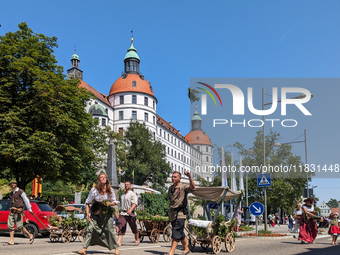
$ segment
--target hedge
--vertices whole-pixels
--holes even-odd
[[[144,210],[154,216],[158,215],[163,216],[168,216],[169,212],[169,207],[170,203],[167,192],[166,194],[165,194],[143,193],[142,192],[141,196],[144,206]]]

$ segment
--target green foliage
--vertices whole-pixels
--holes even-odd
[[[168,194],[158,194],[146,193],[142,193],[141,196],[144,203],[144,209],[148,214],[153,215],[168,216],[169,210],[169,206],[170,202],[168,196]]]
[[[271,175],[272,179],[272,186],[267,187],[267,201],[268,211],[275,210],[278,208],[282,208],[289,213],[293,212],[296,202],[301,199],[302,191],[306,187],[307,177],[304,172],[300,173],[299,165],[302,164],[300,156],[293,155],[290,144],[285,144],[279,147],[274,147],[274,144],[280,141],[280,136],[277,132],[269,131],[271,132],[265,136],[266,144],[266,164],[272,166],[295,166],[297,170],[296,173],[289,172],[285,173],[280,171]],[[237,143],[226,147],[224,156],[226,165],[231,165],[231,157],[230,150],[233,150],[234,154],[238,150],[243,156],[242,166],[259,166],[263,165],[263,143],[262,132],[260,129],[254,139],[253,146],[247,150],[243,144]],[[257,181],[256,176],[258,172],[249,173],[248,178],[249,204],[256,201],[264,203],[264,189],[257,187]],[[221,163],[221,149],[218,147],[219,161],[219,166]],[[238,160],[235,160],[235,165],[237,169],[239,165]],[[220,177],[222,173],[218,172],[215,176]],[[228,174],[229,185],[231,180],[229,172]],[[246,153],[252,150],[252,155]]]
[[[332,198],[325,204],[331,208],[338,208],[339,204],[338,206],[338,202],[337,199],[334,199]]]
[[[200,97],[199,99],[198,95],[200,92],[199,90],[191,89],[189,86],[188,91],[188,96],[190,100],[191,103],[193,103],[200,100]]]
[[[126,178],[129,180],[134,178],[134,183],[140,185],[141,185],[149,181],[156,183],[161,186],[165,186],[165,182],[171,171],[169,164],[165,161],[165,147],[159,140],[154,140],[153,135],[146,127],[145,122],[141,123],[137,121],[131,121],[129,126],[127,129],[124,137],[128,145],[127,160],[127,169]]]
[[[252,228],[245,225],[241,225],[239,228],[240,231],[251,231],[252,229]]]
[[[271,234],[272,232],[273,231],[263,230],[259,230],[258,232],[258,236],[259,235]]]
[[[209,230],[207,228],[192,226],[192,228],[193,232],[197,234],[197,235],[201,237],[205,237],[207,235],[211,233],[207,231]]]
[[[71,181],[76,183],[85,178],[83,174],[86,169],[93,175],[92,163],[100,160],[100,154],[94,149],[94,145],[102,146],[105,140],[99,142],[98,135],[99,130],[96,126],[96,121],[84,110],[91,96],[89,92],[78,86],[80,80],[76,79],[65,80],[62,67],[58,65],[54,55],[54,48],[58,47],[56,37],[48,37],[42,34],[34,33],[24,22],[19,25],[19,30],[15,32],[9,32],[0,38],[0,177],[8,179],[15,177],[20,188],[25,189],[26,185],[35,177],[39,176],[46,180],[54,181],[61,180],[67,182]]]
[[[54,196],[56,196],[58,201],[58,204],[62,204],[62,198],[65,197],[66,199],[66,201],[70,202],[75,198],[75,194],[74,193],[56,192],[52,192],[44,191],[43,194],[43,200],[46,201],[49,195],[52,199],[53,201]],[[84,203],[89,193],[89,191],[83,191],[81,194],[81,202]],[[32,191],[29,192],[31,193],[27,193],[27,194],[31,194]]]

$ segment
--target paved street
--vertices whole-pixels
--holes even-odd
[[[275,238],[236,238],[236,248],[232,253],[233,255],[256,254],[276,254],[280,255],[295,254],[310,254],[321,255],[325,254],[330,255],[340,253],[340,246],[331,246],[331,236],[324,234],[318,236],[316,240],[316,244],[302,244],[292,236],[274,239]],[[82,248],[82,244],[78,241],[71,243],[65,244],[60,241],[56,243],[51,243],[49,238],[40,237],[35,240],[34,244],[29,245],[28,240],[17,234],[15,240],[16,244],[13,246],[1,246],[0,254],[17,255],[70,255],[75,253]],[[123,245],[120,250],[122,255],[145,255],[149,254],[154,255],[160,255],[169,252],[170,243],[164,243],[161,236],[160,242],[156,244],[151,244],[147,237],[142,244],[138,247],[133,246],[134,239],[131,233],[126,235],[123,240]],[[89,247],[88,254],[114,254],[114,251],[110,251],[99,246]],[[192,254],[213,254],[211,249],[205,251],[197,244]],[[283,226],[272,229],[278,232],[286,232],[287,226]],[[8,241],[8,236],[1,234],[0,239],[1,244]],[[180,244],[175,254],[181,254],[183,251]],[[224,245],[223,244],[221,255],[226,253]]]

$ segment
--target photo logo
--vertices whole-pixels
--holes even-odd
[[[301,80],[297,80],[287,79],[232,79],[227,80],[236,85],[224,83],[222,79],[213,79],[209,82],[206,81],[202,82],[198,79],[192,80],[191,84],[193,89],[200,90],[201,94],[200,102],[201,106],[201,116],[208,115],[208,109],[213,104],[207,102],[207,94],[211,97],[215,105],[218,105],[217,98],[221,107],[209,109],[214,117],[212,121],[213,127],[220,125],[226,125],[242,127],[253,127],[257,128],[263,126],[265,122],[269,124],[273,127],[279,124],[283,127],[296,127],[299,122],[295,119],[287,118],[282,119],[278,118],[270,118],[269,116],[279,112],[281,116],[288,116],[287,109],[288,108],[289,113],[296,115],[296,112],[300,112],[305,116],[312,116],[311,112],[307,109],[306,104],[313,96],[308,89],[301,87],[293,86],[297,84],[301,84]],[[262,102],[263,96],[258,95],[260,87],[270,87],[271,84],[275,84],[277,87],[271,87],[270,95],[264,94],[270,97],[270,102]],[[234,118],[226,119],[224,118],[230,114],[230,109]],[[223,96],[225,105],[221,104]],[[256,93],[253,92],[253,87],[256,87]],[[215,118],[219,113],[221,118]],[[250,115],[249,119],[242,118]],[[264,120],[258,116],[265,116]],[[252,84],[252,87],[248,87],[247,84]],[[257,118],[250,117],[255,115]],[[232,109],[229,108],[232,103]],[[232,97],[230,101],[230,94]],[[294,85],[291,87],[288,85]]]
[[[202,99],[201,97],[202,105],[202,115],[206,115],[207,113],[207,99],[206,94],[202,94]],[[214,88],[209,85],[205,83],[200,82],[196,82],[207,87],[214,92],[218,99],[222,107],[222,102],[220,97],[219,95]],[[214,97],[211,93],[211,92],[206,89],[200,87],[196,87],[199,89],[207,93],[213,100],[215,104],[216,107],[217,105],[216,101]]]

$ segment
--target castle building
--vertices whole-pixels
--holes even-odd
[[[151,85],[140,72],[140,59],[133,44],[133,38],[131,38],[131,44],[124,59],[124,71],[120,77],[112,84],[108,95],[102,94],[83,80],[83,73],[79,68],[80,59],[76,53],[71,56],[71,67],[67,72],[67,78],[75,77],[81,80],[80,86],[86,89],[94,94],[95,98],[89,101],[86,110],[99,120],[99,125],[103,127],[110,126],[114,131],[123,134],[129,125],[131,120],[143,121],[148,129],[153,133],[153,137],[161,142],[165,145],[166,155],[166,161],[173,171],[178,171],[183,174],[185,170],[190,171],[194,179],[200,176],[208,181],[213,181],[213,175],[208,171],[201,170],[213,165],[213,156],[212,145],[210,141],[209,136],[202,131],[201,126],[202,121],[197,111],[195,113],[191,121],[192,122],[191,131],[185,136],[171,124],[173,122],[168,122],[157,114],[157,107],[158,101]],[[184,182],[187,177],[182,175]],[[168,181],[171,181],[170,176]]]

